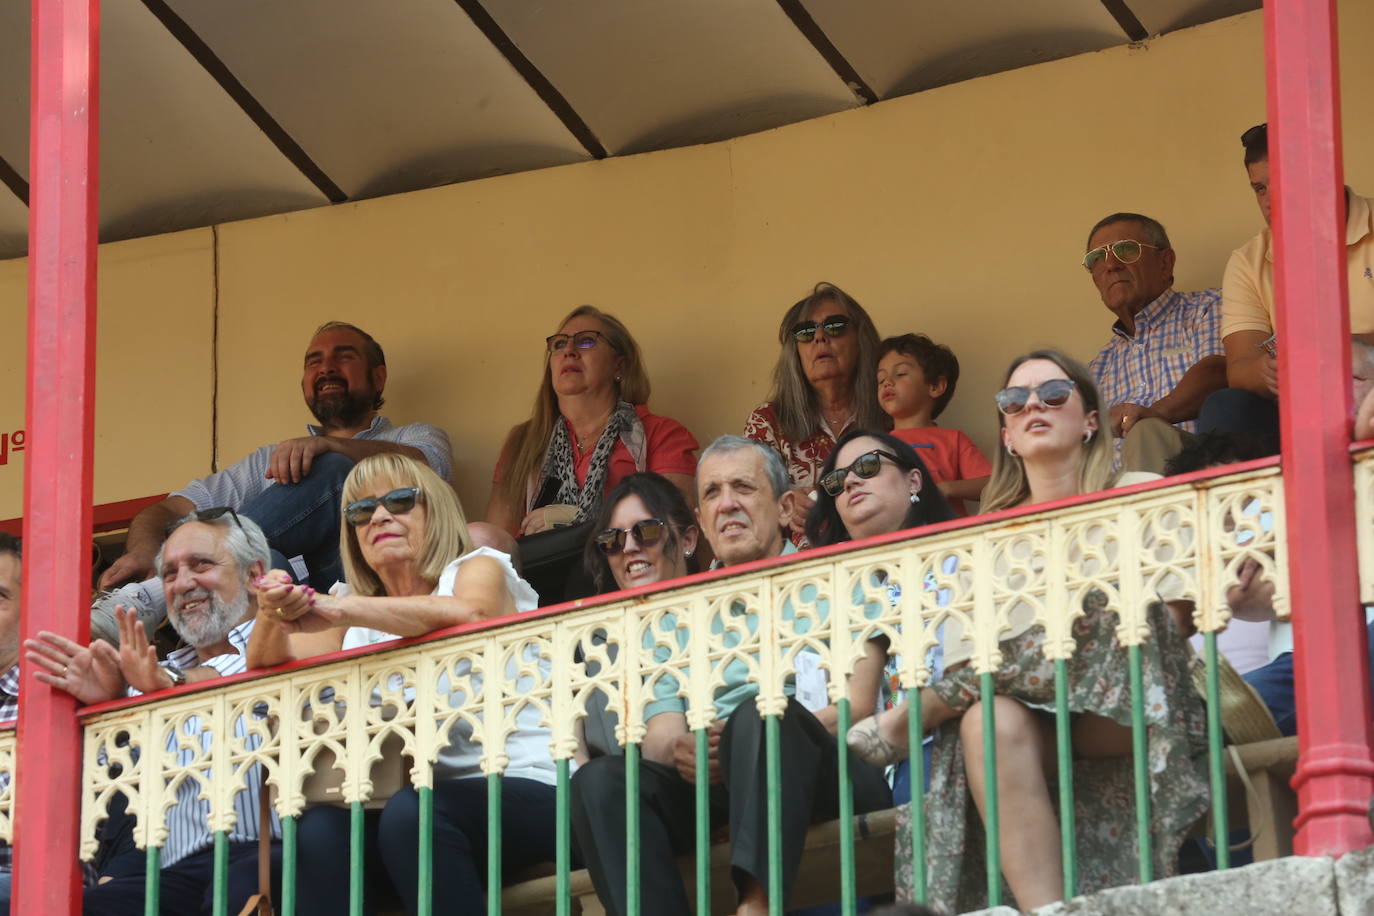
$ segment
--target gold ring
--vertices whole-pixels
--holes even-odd
[[[285,619],[284,609],[279,607],[274,610],[275,615],[280,619]]]

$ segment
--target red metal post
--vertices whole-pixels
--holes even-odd
[[[1300,760],[1294,780],[1300,799],[1294,850],[1305,855],[1336,855],[1374,843],[1367,808],[1374,791],[1374,755],[1371,751],[1369,675],[1357,569],[1352,467],[1348,452],[1352,410],[1346,268],[1345,226],[1339,114],[1336,13],[1334,0],[1266,0],[1265,13],[1271,194],[1276,192],[1274,230],[1281,424],[1295,646],[1295,686],[1300,728]]]
[[[30,237],[26,423],[29,439],[25,471],[23,576],[21,631],[26,638],[45,628],[88,640],[96,298],[98,99],[98,0],[32,0]],[[14,913],[77,914],[82,910],[78,861],[81,734],[73,699],[38,682],[30,665],[24,663],[19,716],[13,890]]]

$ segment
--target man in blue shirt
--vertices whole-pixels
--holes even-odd
[[[709,728],[711,825],[730,824],[732,873],[740,901],[738,914],[767,914],[770,891],[786,898],[798,870],[808,825],[838,815],[837,713],[833,704],[811,711],[790,694],[779,726],[782,785],[769,787],[765,776],[764,725],[756,704],[757,685],[749,681],[749,665],[738,658],[726,664],[714,698],[715,721]],[[654,698],[645,708],[647,733],[641,745],[640,792],[640,886],[654,889],[654,913],[690,915],[689,900],[673,859],[693,849],[694,827],[695,737],[690,731],[677,679],[662,675],[652,682]],[[727,567],[796,551],[785,535],[795,498],[780,457],[767,445],[737,436],[725,436],[708,446],[697,463],[698,521],[720,564]],[[602,904],[615,916],[626,912],[625,784],[624,757],[599,757],[578,770],[573,782],[573,826]],[[891,796],[882,771],[849,754],[856,813],[890,806]],[[766,806],[770,788],[782,797],[782,888],[768,888]],[[849,680],[849,695],[856,720],[875,712],[882,660],[866,659]],[[735,601],[714,614],[713,628],[729,647],[757,633],[758,613]],[[658,622],[657,635],[685,650],[689,635],[671,613]],[[789,600],[780,611],[778,627],[804,633],[811,621],[798,615]],[[821,621],[828,613],[828,603],[805,593],[798,596]]]

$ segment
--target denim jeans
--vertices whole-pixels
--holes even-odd
[[[1286,652],[1281,654],[1268,664],[1243,675],[1244,680],[1254,687],[1270,710],[1282,734],[1288,736],[1296,735],[1298,723],[1294,691],[1292,653]],[[1367,626],[1367,648],[1371,672],[1371,690],[1374,690],[1374,622]]]
[[[344,480],[355,465],[353,461],[341,454],[331,452],[315,457],[309,474],[298,483],[290,484],[277,483],[244,502],[237,511],[258,523],[272,547],[288,557],[302,556],[309,571],[309,582],[316,590],[326,592],[343,577],[339,548],[340,503]]]

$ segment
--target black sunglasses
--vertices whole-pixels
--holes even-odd
[[[193,520],[199,522],[211,522],[220,518],[227,514],[232,517],[233,521],[240,529],[245,531],[237,513],[232,507],[222,506],[192,512]],[[179,518],[168,524],[165,529],[164,535],[169,535],[184,522]]]
[[[607,528],[596,534],[593,539],[598,549],[604,555],[609,557],[622,551],[626,543],[627,535],[632,534],[640,547],[647,547],[658,543],[664,536],[668,529],[667,523],[657,518],[646,518],[635,523],[626,529]]]
[[[1069,379],[1050,379],[1035,387],[1017,386],[1008,387],[996,393],[995,398],[999,410],[1005,415],[1009,416],[1018,414],[1024,410],[1028,403],[1030,395],[1033,391],[1046,408],[1061,408],[1070,398],[1075,388],[1075,383]]]
[[[861,479],[870,479],[877,475],[881,469],[881,459],[885,457],[899,467],[903,466],[896,455],[881,449],[876,449],[858,456],[848,467],[837,468],[822,476],[820,484],[832,496],[837,496],[843,491],[846,477],[852,472]]]
[[[403,487],[389,492],[381,497],[368,497],[355,501],[344,508],[343,515],[348,524],[354,527],[359,527],[370,522],[378,506],[382,506],[392,515],[406,514],[413,510],[419,497],[420,491],[418,487]]]
[[[819,330],[823,331],[826,337],[833,338],[844,336],[848,331],[852,320],[847,316],[838,314],[825,317],[821,322],[811,321],[804,321],[793,325],[790,330],[791,335],[800,343],[809,343],[814,340]]]

